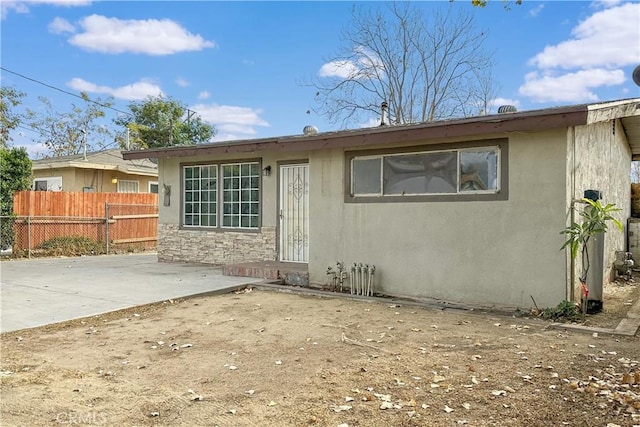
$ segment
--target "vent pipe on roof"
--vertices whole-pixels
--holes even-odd
[[[318,128],[312,125],[308,125],[304,127],[303,130],[304,135],[310,135],[317,134],[318,132]]]
[[[83,136],[82,140],[83,144],[83,158],[85,162],[87,159],[87,143],[86,139],[87,139],[86,135],[86,131],[85,129],[81,129],[80,132],[81,132]]]
[[[388,105],[386,101],[383,101],[381,104],[381,121],[380,126],[386,126],[387,124],[387,111]]]
[[[498,108],[498,112],[499,114],[508,113],[512,113],[517,112],[517,110],[516,106],[512,105],[503,105]]]

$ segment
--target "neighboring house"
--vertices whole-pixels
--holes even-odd
[[[577,294],[577,271],[567,251],[559,250],[566,237],[559,233],[571,222],[571,205],[589,190],[601,190],[604,203],[614,203],[623,210],[616,215],[624,223],[630,214],[630,167],[633,156],[640,156],[640,98],[588,105],[580,105],[414,124],[124,152],[124,159],[158,158],[163,194],[160,198],[158,255],[161,261],[191,261],[218,264],[268,260],[308,263],[310,283],[328,283],[327,268],[337,262],[374,264],[376,291],[390,295],[438,298],[451,301],[530,307],[534,297],[539,307],[551,307]],[[609,278],[615,250],[625,250],[625,234],[613,230],[607,234],[603,274]]]
[[[129,160],[123,160],[121,149],[87,153],[86,157],[82,154],[41,159],[33,161],[33,190],[77,192],[111,192],[158,193],[158,165],[147,159]]]

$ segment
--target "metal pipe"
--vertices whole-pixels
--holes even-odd
[[[327,270],[327,275],[331,276],[330,281],[331,286],[333,290],[335,290],[336,278],[336,272],[334,271],[333,270],[331,266],[329,266]]]
[[[109,207],[107,202],[105,202],[105,232],[106,250],[106,254],[108,255],[110,251],[109,242]]]
[[[353,296],[354,293],[355,279],[356,263],[355,263],[351,266],[350,273],[350,292]]]
[[[27,241],[28,247],[28,257],[30,260],[31,256],[31,233],[30,220],[30,216],[27,216],[27,237],[28,243]]]
[[[367,296],[373,296],[373,284],[375,269],[375,265],[371,265],[369,268],[368,273]]]

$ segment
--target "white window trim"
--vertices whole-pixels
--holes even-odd
[[[200,228],[213,229],[218,228],[219,223],[220,197],[219,191],[220,185],[219,179],[220,171],[220,165],[214,163],[210,164],[182,165],[181,170],[182,175],[181,180],[181,227],[188,228]],[[215,218],[216,225],[194,225],[186,224],[185,218],[187,214],[185,208],[187,202],[185,196],[186,192],[185,183],[185,170],[188,168],[195,168],[210,167],[215,165],[215,177],[216,189],[215,202],[216,210],[214,218]]]
[[[154,185],[158,186],[158,194],[159,192],[159,185],[158,181],[149,181],[148,184],[148,193],[152,193],[151,190],[151,186]]]
[[[260,163],[255,161],[249,161],[247,162],[241,162],[223,163],[219,166],[221,181],[220,180],[219,193],[220,201],[219,220],[220,228],[229,229],[254,230],[260,229],[259,228],[261,213],[260,207],[257,215],[258,221],[258,225],[254,227],[241,226],[242,214],[237,214],[240,225],[236,226],[224,226],[224,203],[225,205],[224,196],[224,175],[223,170],[225,166],[239,166],[240,168],[244,165],[252,165],[254,164],[258,166],[258,173],[257,176],[260,181],[261,173]],[[259,194],[257,203],[260,205],[260,193]],[[239,201],[239,207],[242,208],[242,201]],[[259,183],[257,190],[262,191]],[[240,186],[240,193],[243,189]],[[243,202],[247,204],[252,202]],[[252,188],[248,189],[252,191]],[[253,215],[249,215],[250,218]]]
[[[139,193],[140,191],[140,182],[137,180],[124,180],[118,179],[117,186],[117,192],[120,193]],[[135,184],[137,191],[121,191],[121,185],[122,183],[133,184]]]
[[[262,207],[261,202],[262,198],[261,165],[259,161],[253,160],[245,161],[219,162],[201,164],[187,164],[181,165],[181,215],[180,226],[189,229],[195,229],[200,228],[204,229],[235,230],[244,231],[242,230],[254,231],[259,230],[262,218]],[[258,225],[254,227],[230,226],[223,226],[224,218],[224,181],[223,170],[224,166],[230,166],[237,165],[241,166],[248,164],[254,164],[258,166],[258,176],[259,183],[257,188],[259,192],[258,209]],[[185,209],[186,204],[185,195],[185,172],[186,168],[201,167],[209,167],[216,166],[216,213],[215,217],[216,221],[216,226],[191,225],[185,224],[185,218],[186,214]]]
[[[36,182],[39,181],[46,181],[47,183],[47,190],[45,191],[54,191],[58,192],[62,191],[62,178],[61,176],[57,176],[55,177],[46,177],[34,178],[33,183],[33,189],[36,190]],[[56,186],[56,181],[60,183],[54,188],[55,184]]]

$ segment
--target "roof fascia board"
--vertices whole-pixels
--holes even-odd
[[[87,169],[108,170],[115,170],[117,167],[114,165],[110,165],[91,163],[80,162],[70,161],[56,163],[55,162],[49,163],[32,163],[32,169],[35,170],[56,169],[69,168]]]
[[[354,148],[393,143],[422,141],[432,139],[477,136],[488,134],[505,133],[517,131],[530,132],[587,124],[587,109],[585,105],[532,112],[513,113],[437,122],[376,128],[368,128],[364,130],[330,132],[309,136],[292,136],[228,142],[137,151],[122,152],[125,160],[148,158],[188,157],[198,155],[229,153],[246,153],[262,151],[307,151],[337,148]]]

